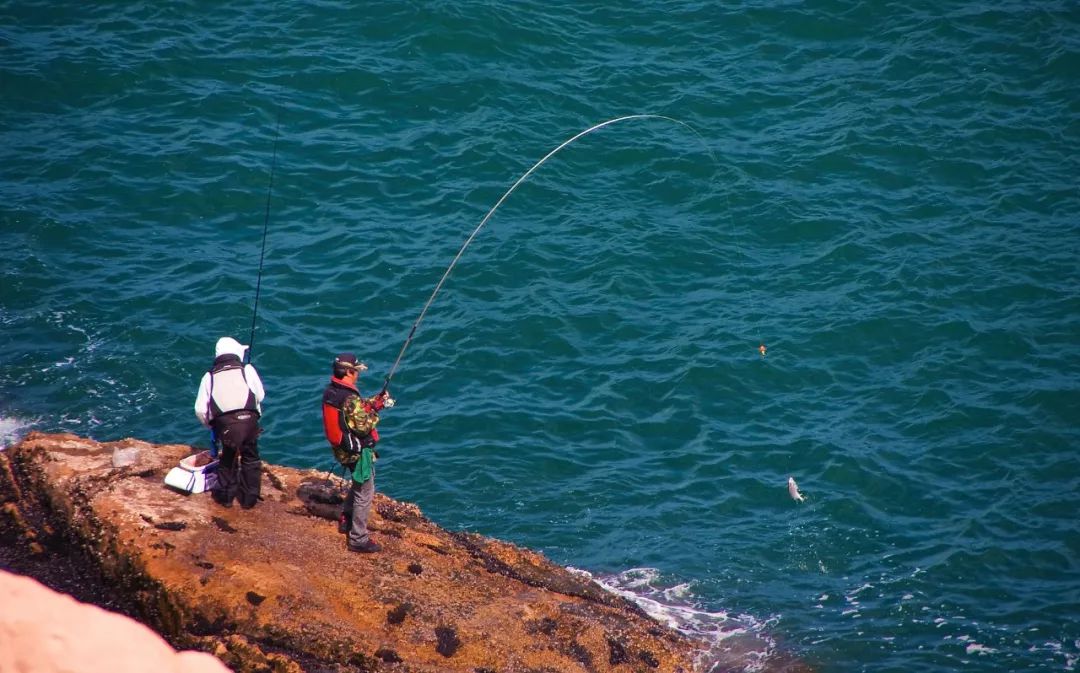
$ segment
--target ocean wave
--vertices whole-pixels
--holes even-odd
[[[35,425],[38,421],[12,417],[0,416],[0,450],[18,443]]]
[[[706,609],[696,600],[691,583],[670,584],[657,568],[634,568],[615,574],[594,575],[586,571],[571,567],[570,570],[589,578],[612,593],[627,599],[639,606],[653,619],[706,644],[696,660],[696,670],[700,673],[721,673],[725,671],[741,671],[748,673],[786,669],[796,661],[792,653],[779,651],[776,640],[768,633],[769,626],[776,624],[777,617],[761,620],[746,614],[731,615],[727,611]]]

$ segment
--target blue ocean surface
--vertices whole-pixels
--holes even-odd
[[[221,335],[249,343],[266,388],[263,458],[303,468],[331,469],[318,411],[333,354],[352,350],[369,365],[361,390],[378,391],[443,273],[475,232],[420,323],[390,382],[398,406],[382,414],[378,488],[453,530],[469,530],[524,545],[638,600],[660,619],[710,640],[700,670],[775,671],[794,657],[821,671],[1075,671],[1080,659],[1080,190],[1080,13],[1073,2],[666,2],[615,4],[512,2],[49,3],[27,0],[0,4],[0,444],[34,429],[205,446],[208,437],[191,412],[197,386]],[[806,501],[789,498],[787,477],[796,479]]]

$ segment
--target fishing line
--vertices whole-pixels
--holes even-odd
[[[246,361],[251,362],[254,343],[257,312],[261,286],[261,281],[264,263],[273,184],[276,165],[276,157],[280,125],[280,108],[277,113],[274,138],[272,163],[266,200],[263,232],[260,258],[258,270],[258,275],[248,347],[246,354]]]
[[[751,294],[750,278],[745,278],[744,300],[748,307],[747,311],[752,316],[744,322],[749,323],[745,329],[759,344],[757,349],[763,359],[766,355],[766,346],[762,337],[760,321],[760,316],[757,311],[758,303],[757,297]],[[736,255],[743,260],[744,269],[749,269],[749,257],[744,251],[740,241],[741,237],[734,229],[734,220],[731,205],[730,190],[725,190],[724,194],[725,204],[725,211],[728,215],[728,222],[736,251]]]
[[[465,241],[438,282],[413,325],[384,381],[382,392],[386,392],[392,378],[426,313],[453,269],[467,248],[494,213],[510,195],[523,182],[551,157],[580,138],[604,127],[624,121],[642,119],[656,119],[669,121],[684,127],[692,132],[712,159],[715,167],[719,169],[719,163],[703,137],[696,129],[684,122],[668,116],[656,114],[634,114],[614,118],[594,125],[574,135],[556,147],[538,161],[514,182],[487,213]]]

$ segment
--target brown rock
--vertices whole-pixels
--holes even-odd
[[[165,472],[195,450],[185,445],[153,445],[133,439],[103,443],[76,436],[33,434],[0,454],[0,543],[12,550],[6,564],[59,585],[61,589],[132,616],[155,630],[176,648],[209,651],[235,671],[385,671],[419,673],[530,672],[588,673],[654,671],[690,673],[702,644],[658,624],[632,604],[531,551],[472,533],[450,533],[427,520],[416,506],[377,495],[370,525],[384,551],[365,555],[348,553],[335,524],[344,485],[322,473],[265,465],[262,502],[253,510],[219,508],[206,494],[183,495],[162,485]],[[120,468],[113,465],[117,449],[126,457]]]

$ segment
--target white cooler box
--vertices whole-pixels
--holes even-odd
[[[196,465],[197,462],[202,462],[200,458],[204,460],[210,457],[209,451],[203,451],[182,459],[177,467],[172,468],[165,477],[164,484],[185,493],[200,493],[213,488],[216,484],[219,461],[215,458],[202,465]]]

